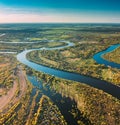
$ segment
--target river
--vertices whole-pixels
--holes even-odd
[[[102,90],[107,93],[110,94],[115,97],[119,99],[120,99],[120,87],[117,86],[111,83],[99,79],[86,76],[75,73],[68,72],[52,68],[37,64],[28,60],[26,57],[26,55],[30,52],[37,50],[53,50],[62,49],[67,47],[71,47],[75,45],[74,44],[69,42],[65,42],[69,45],[62,46],[60,47],[48,48],[44,48],[36,49],[26,50],[22,52],[17,55],[17,60],[31,68],[37,71],[41,72],[58,77],[64,79],[75,81],[85,84],[89,85],[95,88]],[[118,47],[119,45],[119,44],[117,45],[116,45],[112,47],[111,45],[110,49],[108,49],[105,51],[101,52],[97,54],[93,57],[98,63],[100,63],[104,64],[104,62],[105,60],[106,63],[107,61],[107,65],[111,64],[112,63],[102,58],[101,54],[102,55],[108,52],[112,51]],[[100,60],[103,59],[104,61],[103,61]],[[119,64],[116,64],[117,65],[119,65],[120,66]],[[110,65],[111,67],[113,66],[111,65]],[[64,42],[66,41],[61,41]],[[115,62],[114,64],[115,66]]]
[[[120,99],[120,93],[119,95],[120,89],[120,87],[117,86],[102,80],[86,76],[75,73],[68,72],[52,68],[37,64],[28,60],[26,57],[26,55],[30,52],[38,50],[51,50],[62,49],[67,47],[71,47],[75,45],[74,44],[67,41],[60,41],[67,43],[67,45],[58,47],[50,48],[46,48],[44,47],[39,49],[35,49],[25,50],[17,55],[17,60],[31,68],[37,71],[47,73],[45,74],[53,75],[53,76],[68,80],[76,81],[81,83],[86,84],[98,89],[103,90],[103,91],[108,93],[117,98]],[[70,99],[68,98],[62,97],[60,94],[56,93],[55,92],[50,90],[48,86],[47,92],[45,88],[44,90],[43,87],[42,83],[35,79],[37,78],[34,76],[28,76],[28,80],[36,87],[42,91],[42,93],[46,95],[51,98],[54,102],[59,108],[61,112],[64,116],[66,120],[69,125],[77,125],[77,119],[74,119],[70,112],[69,112],[72,107],[72,105],[76,106],[76,103]],[[110,66],[114,68],[120,68],[120,64],[113,63],[108,61],[103,58],[103,55],[114,50],[118,47],[120,46],[120,44],[116,44],[118,45],[114,45],[103,51],[96,54],[95,54],[93,58],[95,59],[97,63],[103,64],[107,66]],[[79,110],[79,115],[78,119],[82,119],[83,123],[88,124],[90,124],[90,120],[85,117],[82,117],[82,115],[80,111]],[[64,104],[61,103],[61,100],[65,101],[64,102]],[[41,96],[42,95],[39,95],[39,99]],[[39,101],[39,100],[40,99],[36,100]],[[5,52],[0,52],[3,53]],[[7,53],[9,53],[8,51]],[[53,95],[55,96],[52,96]]]
[[[113,51],[119,47],[120,47],[120,44],[115,44],[117,45],[113,45],[108,48],[105,50],[96,54],[95,54],[93,58],[95,58],[93,59],[97,61],[96,62],[100,64],[104,64],[106,66],[111,66],[111,67],[120,69],[120,64],[119,64],[105,60],[103,57],[104,54],[105,56],[105,54]],[[119,57],[118,56],[118,58],[119,58]]]

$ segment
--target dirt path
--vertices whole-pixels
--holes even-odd
[[[17,75],[19,79],[20,90],[20,94],[19,97],[20,97],[25,94],[27,88],[26,79],[26,75],[25,74],[19,66],[19,70],[17,74]]]
[[[0,110],[2,110],[11,100],[14,96],[15,92],[17,89],[17,83],[15,82],[14,81],[13,88],[10,89],[7,93],[7,94],[0,97]]]
[[[20,67],[17,69],[17,74],[15,75],[19,78],[18,79],[19,82],[14,81],[13,87],[7,92],[7,94],[0,97],[0,110],[5,110],[6,111],[6,109],[10,106],[8,104],[15,104],[18,100],[19,102],[19,100],[26,92],[27,87],[26,80],[26,75],[25,74]],[[15,93],[16,95],[16,91],[18,88],[18,84],[19,86],[19,90],[20,92],[18,96],[16,97]],[[7,107],[4,106],[8,105]],[[5,107],[5,109],[3,108]]]

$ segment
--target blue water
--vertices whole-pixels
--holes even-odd
[[[120,44],[115,44],[117,45],[113,45],[111,46],[107,49],[94,55],[94,57],[93,57],[96,62],[100,64],[104,64],[106,66],[111,66],[111,67],[120,69],[120,64],[119,64],[105,60],[103,57],[104,54],[114,51],[116,48],[120,47]],[[119,58],[119,57],[118,56],[118,58]]]
[[[68,124],[69,125],[78,125],[77,122],[77,120],[80,120],[87,125],[91,125],[90,121],[84,116],[83,115],[79,110],[77,110],[77,114],[78,114],[76,118],[74,118],[74,117],[70,112],[72,108],[73,110],[73,104],[76,108],[77,106],[77,105],[74,100],[70,100],[72,99],[66,97],[62,97],[62,95],[58,93],[57,93],[53,90],[51,90],[49,84],[46,85],[48,86],[44,86],[42,81],[40,81],[36,78],[38,77],[32,76],[27,76],[28,79],[32,84],[34,86],[38,89],[40,90],[40,92],[38,96],[37,95],[37,99],[36,102],[38,103],[42,95],[43,94],[49,97],[58,107],[61,112],[64,116],[65,119]]]
[[[28,66],[37,71],[45,73],[51,75],[55,75],[53,76],[61,78],[63,79],[75,81],[86,84],[98,89],[102,90],[107,93],[110,94],[115,97],[119,99],[120,99],[120,87],[117,86],[102,80],[86,76],[74,73],[72,73],[64,71],[59,70],[52,68],[37,64],[28,60],[27,61],[26,54],[28,53],[35,50],[43,50],[41,49],[50,50],[61,49],[67,47],[73,46],[74,44],[68,42],[68,46],[59,47],[51,48],[44,48],[36,49],[26,50],[17,55],[17,59],[22,63]],[[107,64],[108,65],[112,63],[110,62],[105,60],[100,56],[115,49],[118,45],[115,46],[112,46],[105,51],[99,53],[94,56],[94,59],[99,63],[103,64]],[[119,64],[115,64],[114,62],[114,65],[118,65],[120,66]],[[111,67],[113,66],[112,64]],[[102,58],[102,62],[101,60]],[[105,62],[107,63],[104,63]]]

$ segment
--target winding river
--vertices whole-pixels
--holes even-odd
[[[86,84],[98,89],[102,90],[107,93],[110,94],[115,97],[119,99],[120,99],[120,87],[117,86],[105,81],[98,79],[82,75],[75,73],[68,72],[52,68],[37,64],[28,60],[26,57],[26,55],[30,52],[37,50],[56,50],[74,46],[74,44],[67,41],[60,41],[62,42],[66,42],[67,44],[68,45],[58,47],[50,48],[46,48],[34,49],[26,50],[22,52],[17,55],[17,60],[26,65],[32,68],[37,71],[46,73],[47,74],[64,79],[75,81]],[[106,50],[96,54],[93,58],[98,62],[98,63],[108,65],[106,66],[110,65],[111,67],[115,67],[119,68],[120,66],[120,64],[112,63],[102,58],[103,55],[114,50],[115,49],[120,46],[120,44],[116,45],[114,45],[109,48]]]
[[[98,89],[102,90],[107,93],[119,99],[120,99],[120,87],[117,86],[102,80],[86,76],[75,73],[68,72],[52,68],[37,64],[28,60],[26,56],[28,53],[33,51],[40,50],[56,50],[74,46],[74,44],[68,41],[61,41],[59,42],[64,42],[68,45],[57,47],[52,48],[48,48],[42,47],[44,48],[35,49],[25,50],[17,55],[17,60],[26,65],[29,67],[30,67],[37,71],[47,73],[45,74],[53,75],[53,76],[68,80],[76,81],[81,83],[86,84]],[[72,109],[72,105],[75,105],[76,107],[76,103],[70,99],[68,98],[62,97],[61,94],[57,93],[54,94],[54,91],[50,90],[48,86],[47,92],[44,88],[41,81],[40,83],[35,76],[28,76],[28,80],[37,88],[41,90],[41,92],[51,98],[54,102],[59,108],[62,114],[64,115],[65,119],[69,125],[78,125],[77,123],[77,119],[74,119],[72,115],[68,112]],[[103,56],[105,54],[113,51],[120,46],[120,44],[116,44],[118,45],[113,45],[111,46],[107,49],[94,55],[93,57],[96,62],[100,64],[103,64],[107,66],[111,66],[111,67],[120,69],[120,64],[115,64],[117,63],[110,62],[104,59]],[[90,121],[85,116],[84,118],[79,110],[78,111],[78,119],[81,119],[86,125],[90,125]],[[15,54],[15,52],[0,52],[2,53]],[[37,100],[38,103],[41,95],[40,93],[39,96]],[[61,100],[65,101],[64,102],[64,104],[61,103]]]
[[[105,50],[96,54],[95,54],[93,58],[95,58],[93,59],[97,61],[96,62],[100,64],[104,64],[106,66],[111,66],[111,67],[120,69],[120,64],[119,64],[105,60],[103,57],[103,55],[106,55],[104,54],[109,53],[113,51],[119,47],[120,47],[120,44],[115,44],[117,45],[113,45],[108,48]]]

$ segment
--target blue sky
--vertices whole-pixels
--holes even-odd
[[[9,22],[101,22],[116,23],[120,23],[120,0],[0,0],[0,23]]]

